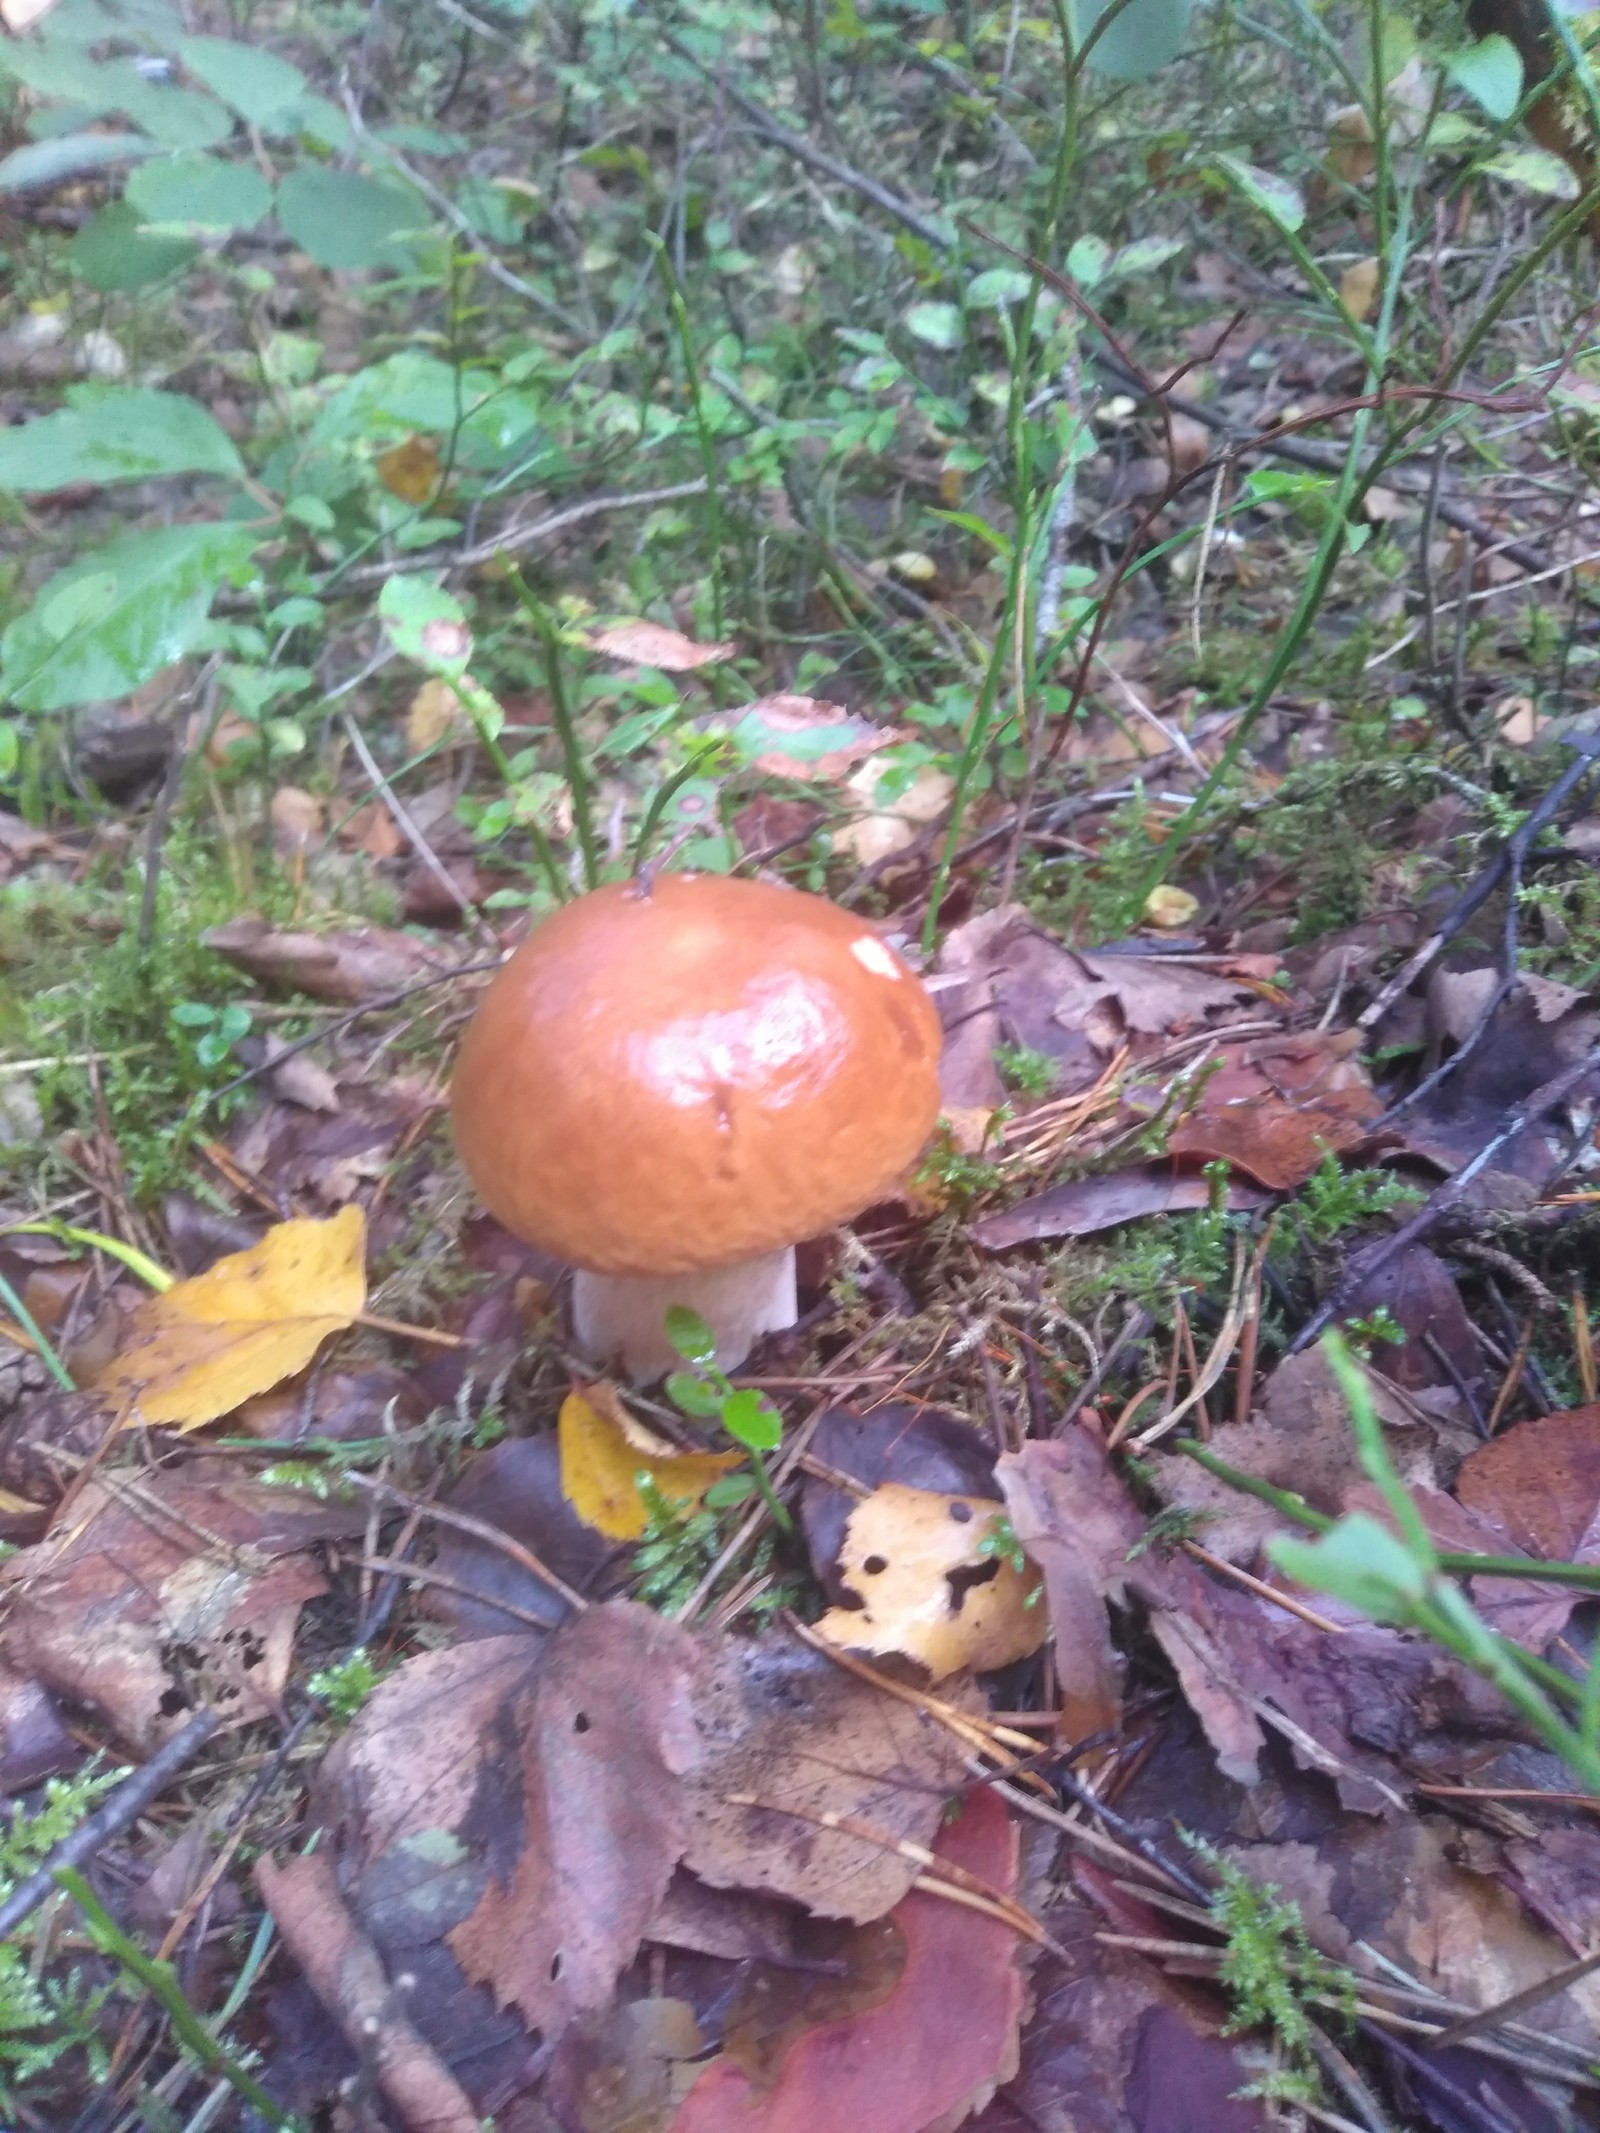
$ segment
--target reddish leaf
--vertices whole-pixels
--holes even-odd
[[[1600,1510],[1600,1404],[1555,1413],[1519,1424],[1466,1457],[1457,1476],[1456,1491],[1462,1503],[1499,1521],[1528,1553],[1549,1560],[1572,1558]]]
[[[1013,2069],[1023,1994],[1016,1939],[1007,1925],[940,1898],[913,1891],[890,1915],[905,1941],[905,1963],[897,1984],[882,2004],[849,2018],[809,2029],[793,2044],[772,2086],[762,2089],[726,2054],[711,2062],[671,2122],[670,2133],[821,2133],[826,2129],[861,2128],[866,2133],[921,2133],[937,2123],[954,2123]],[[989,1793],[978,1792],[938,1840],[935,1854],[1009,1894],[1016,1886],[1019,1843],[1004,1806]]]
[[[1329,1151],[1340,1152],[1366,1139],[1367,1126],[1382,1108],[1354,1054],[1360,1033],[1349,1031],[1285,1036],[1227,1048],[1222,1067],[1206,1081],[1197,1106],[1170,1132],[1169,1153],[1201,1160],[1226,1160],[1272,1190],[1292,1190],[1314,1172]]]

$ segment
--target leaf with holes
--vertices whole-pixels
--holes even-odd
[[[862,1501],[849,1518],[839,1564],[841,1577],[861,1600],[860,1608],[833,1608],[817,1625],[820,1634],[839,1647],[911,1657],[926,1667],[935,1681],[964,1668],[986,1672],[1034,1652],[1048,1635],[1049,1612],[1039,1603],[1040,1580],[1031,1567],[1020,1570],[1000,1542],[1001,1506],[992,1499],[942,1494],[888,1482]]]

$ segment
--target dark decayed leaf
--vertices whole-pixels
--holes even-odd
[[[0,1661],[0,1796],[26,1792],[46,1778],[75,1769],[83,1759],[83,1751],[64,1726],[55,1702],[43,1685]]]
[[[539,1437],[509,1440],[477,1456],[442,1500],[447,1508],[483,1520],[519,1544],[564,1583],[585,1593],[618,1551],[574,1513],[562,1490],[560,1449],[550,1433]],[[460,1529],[441,1525],[436,1541],[434,1563],[460,1590],[435,1589],[426,1595],[427,1608],[463,1638],[504,1635],[528,1626],[495,1604],[502,1600],[554,1628],[569,1615],[567,1603],[553,1587],[503,1549]]]

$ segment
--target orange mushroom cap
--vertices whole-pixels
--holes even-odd
[[[938,1111],[939,1019],[909,965],[856,917],[823,899],[786,888],[712,875],[666,874],[650,885],[610,885],[578,898],[538,926],[492,981],[464,1039],[451,1091],[455,1136],[464,1165],[489,1209],[516,1235],[598,1274],[672,1274],[741,1261],[814,1235],[857,1213],[899,1178],[927,1141]]]

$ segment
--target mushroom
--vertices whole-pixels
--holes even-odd
[[[573,1330],[583,1352],[643,1383],[675,1365],[664,1317],[674,1304],[693,1310],[713,1329],[719,1366],[737,1368],[758,1335],[796,1322],[794,1246],[859,1213],[900,1176],[924,1146],[938,1114],[939,1021],[928,995],[901,956],[858,918],[821,898],[775,885],[711,875],[671,874],[585,893],[538,926],[493,979],[463,1041],[452,1087],[453,1128],[463,1164],[488,1207],[509,1230],[574,1265]]]

